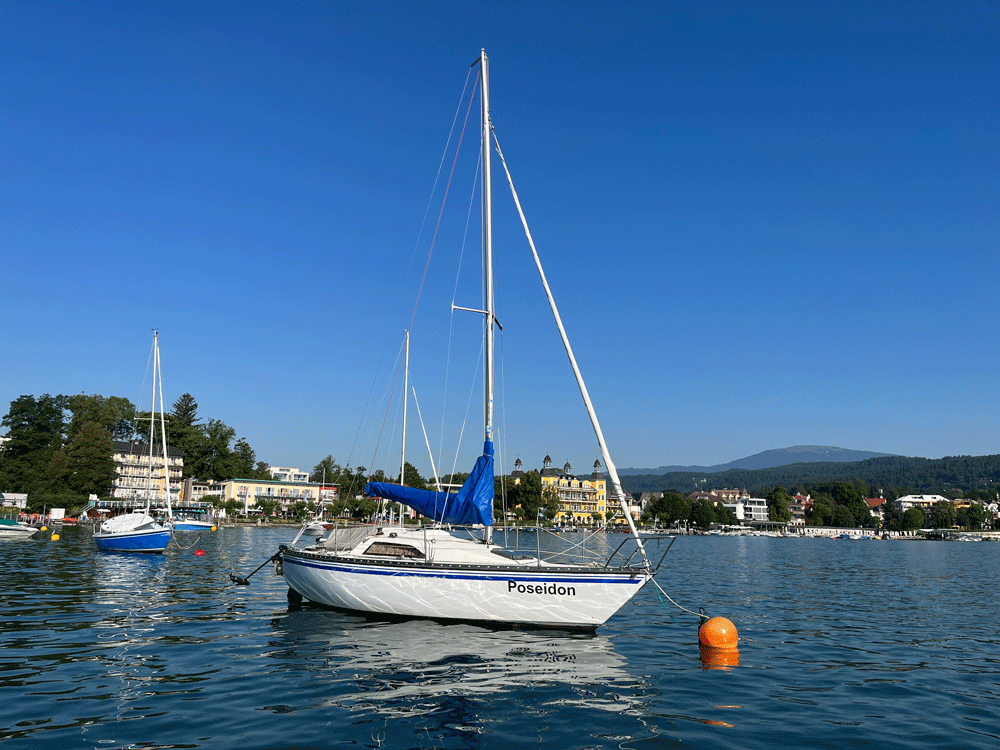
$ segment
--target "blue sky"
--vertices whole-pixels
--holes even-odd
[[[152,327],[161,331],[166,400],[193,393],[202,414],[233,426],[268,464],[310,468],[328,453],[342,463],[397,471],[401,416],[385,394],[421,281],[451,156],[433,199],[431,189],[472,62],[484,46],[491,60],[492,118],[617,466],[720,463],[778,446],[817,444],[929,457],[998,452],[1000,169],[1000,24],[997,3],[632,3],[626,8],[597,3],[5,3],[0,10],[4,73],[0,78],[0,244],[6,300],[0,322],[0,408],[22,394],[87,392],[141,399]],[[498,166],[494,162],[499,317],[497,441],[505,471],[517,457],[536,468],[545,454],[583,473],[599,455]],[[468,471],[482,444],[482,407],[476,372],[480,323],[449,305],[478,306],[478,206],[463,247],[476,161],[475,126],[466,134],[411,334],[411,375],[436,462]],[[411,407],[407,456],[426,475],[431,470],[419,421]]]

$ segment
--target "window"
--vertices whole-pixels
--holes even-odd
[[[398,558],[424,559],[424,553],[412,546],[401,544],[385,542],[374,542],[365,550],[364,555],[371,555],[384,556]]]

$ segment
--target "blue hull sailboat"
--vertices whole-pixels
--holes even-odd
[[[171,539],[171,528],[150,516],[150,499],[153,492],[153,472],[155,447],[153,439],[155,428],[157,387],[159,386],[161,441],[163,457],[163,490],[166,496],[168,519],[171,515],[169,465],[167,455],[166,434],[158,342],[158,332],[154,331],[153,354],[153,395],[151,404],[148,463],[145,509],[113,517],[103,522],[93,535],[96,547],[104,551],[163,553]]]

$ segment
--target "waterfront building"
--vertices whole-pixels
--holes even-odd
[[[151,450],[148,443],[133,441],[114,441],[114,459],[116,474],[108,494],[114,499],[121,500],[166,500],[165,490],[163,449],[160,444],[153,443]],[[169,477],[169,491],[172,504],[179,501],[181,491],[184,453],[175,447],[167,445],[167,461]],[[152,475],[150,478],[150,465],[152,455]]]
[[[0,507],[11,508],[16,508],[22,511],[26,510],[27,502],[27,494],[21,493],[8,493],[0,493]]]
[[[880,522],[884,520],[884,514],[886,502],[883,496],[876,498],[865,498],[865,502],[868,506],[871,514],[879,520]]]
[[[329,488],[318,483],[257,479],[233,479],[228,481],[213,483],[210,494],[221,495],[223,503],[232,500],[237,500],[242,504],[244,513],[259,510],[262,502],[277,501],[282,512],[286,511],[297,502],[316,503],[320,497],[320,491]]]
[[[939,495],[907,495],[896,500],[899,510],[902,512],[914,507],[919,507],[928,512],[936,503],[948,500],[944,497]]]
[[[707,492],[695,492],[688,496],[692,502],[703,499],[731,510],[739,522],[765,522],[769,521],[767,502],[765,498],[751,498],[746,489],[713,489]]]
[[[559,510],[554,521],[560,525],[589,525],[597,521],[596,514],[600,513],[600,519],[607,519],[607,483],[599,461],[595,461],[590,478],[581,480],[572,474],[572,466],[568,461],[561,471],[553,467],[551,457],[546,454],[540,476],[543,492],[547,486],[556,492],[559,504]],[[520,461],[515,462],[515,472],[520,471]]]
[[[269,466],[268,470],[272,478],[278,481],[287,482],[309,482],[309,473],[301,471],[298,467],[285,467]]]

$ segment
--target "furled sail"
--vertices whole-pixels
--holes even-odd
[[[419,513],[442,523],[461,525],[481,525],[488,526],[493,524],[494,472],[493,445],[491,441],[485,441],[483,455],[479,457],[473,470],[458,492],[443,492],[417,489],[401,485],[382,482],[369,482],[366,486],[366,494],[370,497],[380,497],[407,505]]]

